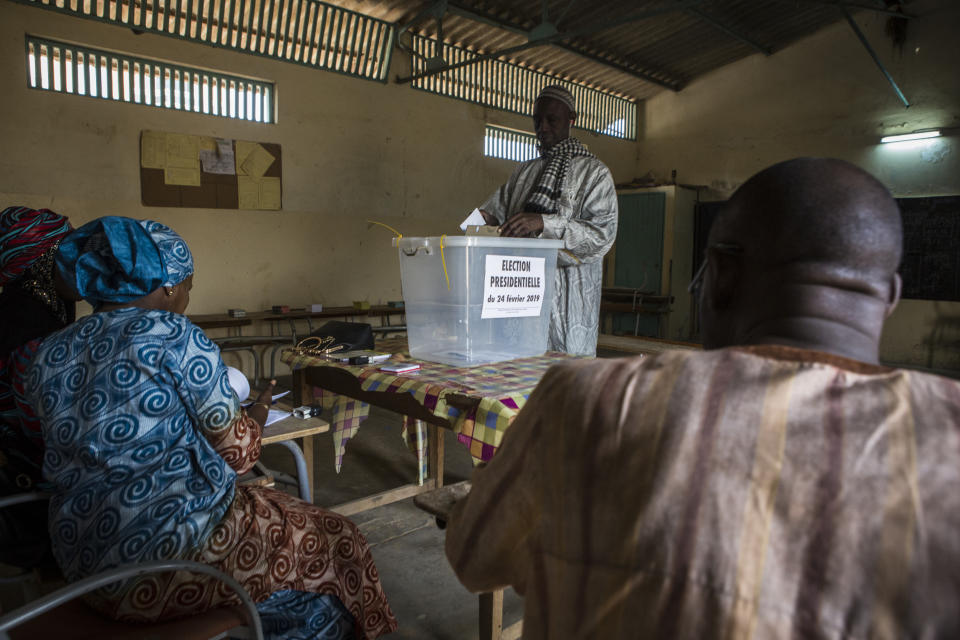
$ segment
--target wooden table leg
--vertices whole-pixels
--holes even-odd
[[[312,502],[316,503],[317,488],[315,484],[314,451],[314,435],[302,437],[300,443],[307,469],[308,481],[308,485],[310,488]]]
[[[432,487],[439,488],[443,486],[444,460],[444,429],[433,424],[427,423],[428,435],[428,476],[432,482]]]
[[[313,404],[313,390],[312,385],[307,382],[307,378],[305,374],[305,369],[296,369],[292,371],[292,394],[294,407]]]
[[[479,640],[500,640],[502,628],[503,598],[503,589],[492,592],[487,592],[479,594]]]

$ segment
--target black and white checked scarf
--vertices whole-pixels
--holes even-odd
[[[593,157],[586,147],[575,138],[569,137],[541,154],[546,160],[545,166],[526,204],[525,211],[544,214],[557,214],[559,201],[571,158],[580,156]]]

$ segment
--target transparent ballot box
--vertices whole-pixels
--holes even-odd
[[[415,358],[458,366],[469,366],[540,355],[546,352],[550,317],[553,301],[557,251],[563,245],[560,240],[466,236],[445,237],[405,237],[393,240],[399,254],[410,353]]]

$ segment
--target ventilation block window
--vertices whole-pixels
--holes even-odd
[[[159,61],[28,36],[26,42],[29,87],[90,97],[266,123],[275,123],[275,92],[273,83]]]
[[[485,129],[484,144],[484,155],[486,156],[517,161],[525,161],[534,159],[539,156],[536,136],[533,134],[488,124]]]

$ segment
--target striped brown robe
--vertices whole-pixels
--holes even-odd
[[[455,508],[447,535],[447,555],[460,578],[472,591],[512,585],[525,596],[524,638],[770,639],[775,638],[960,638],[960,384],[940,377],[864,364],[830,355],[786,347],[764,346],[701,352],[667,352],[656,357],[580,362],[556,367],[547,374],[507,434],[495,459],[474,474],[472,494]]]

